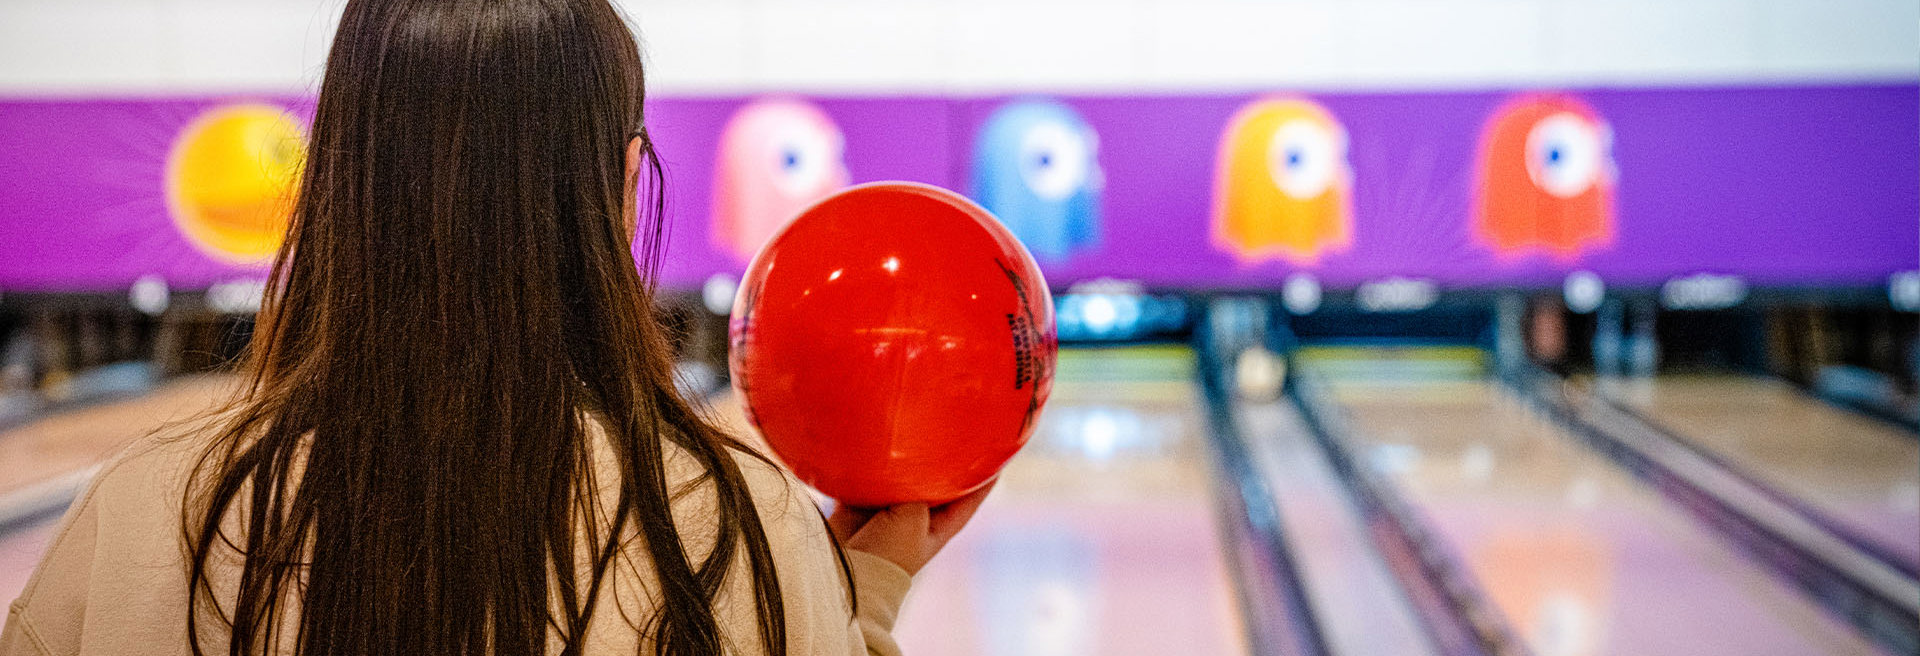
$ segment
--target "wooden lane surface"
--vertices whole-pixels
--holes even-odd
[[[1335,396],[1354,418],[1353,427],[1368,464],[1389,473],[1535,653],[1574,656],[1606,654],[1874,654],[1876,649],[1848,626],[1836,620],[1657,493],[1486,383],[1461,382],[1396,385],[1335,384]]]
[[[1637,409],[1700,448],[1782,492],[1804,502],[1907,561],[1920,563],[1920,441],[1886,424],[1819,401],[1780,381],[1739,376],[1694,376],[1602,384],[1601,390]]]
[[[165,384],[145,395],[47,416],[0,434],[0,496],[101,463],[129,443],[172,422],[186,419],[213,407],[233,393],[235,379],[220,374],[182,378]]]
[[[234,378],[211,374],[180,379],[166,384],[146,395],[78,409],[41,418],[0,434],[0,505],[44,504],[55,497],[69,496],[83,488],[91,471],[131,442],[174,421],[190,418],[225,399],[233,391]],[[11,602],[21,592],[58,526],[58,516],[45,516],[28,525],[17,525],[0,537],[0,606]]]

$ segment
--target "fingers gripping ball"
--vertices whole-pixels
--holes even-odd
[[[916,502],[939,504],[957,499],[991,481],[1028,438],[1051,387],[1057,345],[1049,290],[1028,252],[989,213],[951,191],[913,183],[874,183],[845,190],[806,210],[773,237],[751,262],[731,321],[731,369],[749,416],[778,455],[802,480],[844,504],[867,507]]]

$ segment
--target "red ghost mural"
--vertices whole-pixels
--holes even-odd
[[[1563,95],[1536,95],[1517,98],[1502,106],[1483,131],[1475,180],[1475,230],[1482,241],[1504,256],[1544,251],[1562,259],[1573,259],[1585,250],[1611,243],[1614,233],[1614,193],[1617,174],[1612,155],[1612,129],[1595,110],[1577,98]]]

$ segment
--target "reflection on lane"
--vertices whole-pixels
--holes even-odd
[[[906,652],[918,656],[1111,654],[1221,656],[1246,653],[1245,637],[1220,541],[1191,352],[1183,348],[1142,347],[1121,349],[1063,351],[1052,398],[1025,450],[1009,464],[992,496],[958,538],[917,577],[895,634]],[[738,413],[724,399],[720,411]]]
[[[1822,611],[1627,474],[1482,382],[1366,383],[1333,381],[1335,397],[1350,414],[1368,464],[1391,476],[1432,523],[1536,655],[1557,656],[1608,654],[1875,654],[1863,638]]]
[[[1739,469],[1832,517],[1854,532],[1910,563],[1920,563],[1920,442],[1878,421],[1827,405],[1778,381],[1744,377],[1702,377],[1603,382],[1601,390]]]

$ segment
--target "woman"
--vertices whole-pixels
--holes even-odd
[[[0,654],[791,654],[897,652],[888,631],[911,576],[965,523],[985,492],[933,511],[919,505],[837,514],[826,523],[797,485],[764,459],[719,431],[674,391],[666,338],[653,317],[650,278],[660,246],[660,170],[642,128],[643,84],[637,43],[607,0],[351,0],[330,53],[300,192],[248,358],[249,384],[231,406],[165,439],[148,439],[110,464],[74,507],[0,637]],[[643,170],[652,193],[636,238],[636,187]]]

